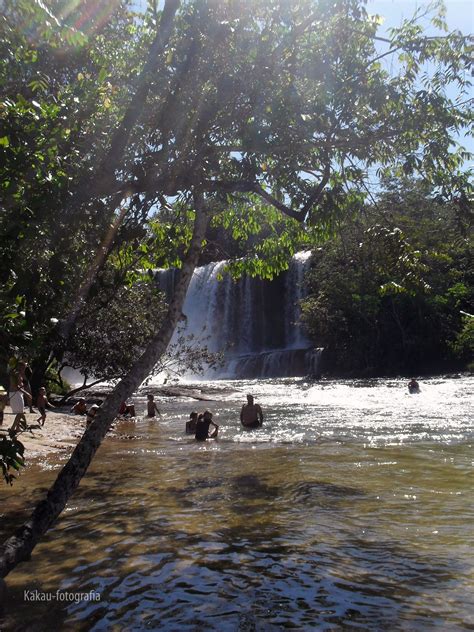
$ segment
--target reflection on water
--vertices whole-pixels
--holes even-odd
[[[32,561],[22,565],[9,577],[10,605],[0,628],[13,629],[18,625],[40,629],[280,630],[285,628],[333,630],[344,629],[463,630],[472,627],[473,560],[469,548],[472,538],[472,379],[427,381],[420,396],[407,396],[401,382],[307,384],[294,380],[220,384],[219,402],[206,402],[221,427],[219,441],[198,445],[183,433],[184,420],[200,403],[177,400],[159,404],[166,414],[163,422],[144,419],[123,424],[118,431],[137,438],[133,442],[110,437],[100,449],[93,466],[56,526],[34,552]],[[35,465],[25,473],[13,491],[2,489],[3,534],[20,521],[29,502],[36,501],[56,473]],[[248,432],[239,429],[238,411],[248,389],[255,393],[266,414],[264,429]],[[101,601],[26,603],[24,589],[44,591],[99,592]]]

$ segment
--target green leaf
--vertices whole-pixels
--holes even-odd
[[[107,77],[108,75],[108,73],[107,68],[103,67],[102,67],[98,75],[98,81],[99,83],[103,83]]]

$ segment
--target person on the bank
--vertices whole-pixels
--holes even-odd
[[[212,415],[210,411],[206,410],[203,415],[199,415],[196,426],[195,439],[198,441],[204,441],[210,438],[216,438],[218,433],[219,426],[212,421]],[[210,435],[209,433],[209,429],[211,425],[215,427],[213,431]]]
[[[196,433],[196,429],[198,418],[198,413],[194,411],[190,413],[190,417],[189,421],[186,422],[186,424],[185,428],[186,434],[194,434]]]
[[[261,408],[259,404],[254,403],[254,398],[251,394],[247,394],[247,404],[243,404],[240,415],[240,420],[242,424],[245,428],[256,428],[260,427],[263,423],[263,413]]]
[[[24,396],[29,400],[31,400],[31,396],[23,387],[23,377],[26,367],[26,362],[21,361],[9,372],[9,398],[10,406],[15,417],[14,421],[10,430],[13,435],[21,429],[26,429],[27,423],[24,411]]]
[[[88,414],[87,413],[87,407],[85,398],[82,397],[78,399],[78,400],[71,409],[71,413],[82,415]]]
[[[408,384],[408,389],[410,394],[416,394],[420,393],[420,388],[419,384],[416,379],[412,378]]]
[[[147,417],[152,418],[156,416],[155,411],[160,417],[162,416],[154,400],[154,395],[152,394],[148,394],[147,399],[148,397],[147,406]]]
[[[56,408],[48,400],[45,387],[40,387],[37,402],[38,411],[40,412],[40,416],[37,421],[38,424],[40,421],[43,427],[46,419],[46,407]]]

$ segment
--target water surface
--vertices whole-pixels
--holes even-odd
[[[59,521],[35,551],[31,562],[20,565],[9,577],[10,605],[0,629],[169,630],[359,630],[468,630],[474,625],[472,536],[473,512],[472,458],[473,378],[424,380],[421,395],[409,396],[402,380],[388,380],[309,383],[295,379],[203,384],[203,388],[214,388],[220,401],[202,403],[185,400],[157,401],[165,416],[162,421],[139,420],[120,424],[118,437],[106,439],[90,470]],[[2,536],[12,530],[55,477],[60,461],[56,456],[28,468],[12,491],[1,487]],[[182,433],[189,411],[209,407],[220,426],[219,440],[200,445]],[[240,429],[237,415],[247,392],[252,392],[265,410],[264,428],[251,432]],[[101,601],[26,603],[24,589],[47,592],[98,592]]]

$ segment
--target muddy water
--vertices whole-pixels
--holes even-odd
[[[187,401],[158,402],[165,414],[163,422],[151,422],[144,418],[120,425],[118,438],[109,438],[101,448],[89,472],[57,524],[35,551],[31,562],[20,565],[8,578],[9,604],[0,629],[169,630],[248,630],[313,629],[468,630],[474,625],[472,598],[474,578],[473,541],[473,379],[424,381],[420,396],[408,396],[401,381],[319,383],[314,385],[294,380],[217,384],[219,402],[207,402],[220,426],[219,441],[198,445],[182,433],[185,417],[199,404]],[[0,488],[1,536],[11,531],[56,476],[60,463],[55,456],[28,468],[12,491]],[[259,431],[242,432],[237,421],[239,407],[248,389],[262,402],[266,416],[264,427]]]

